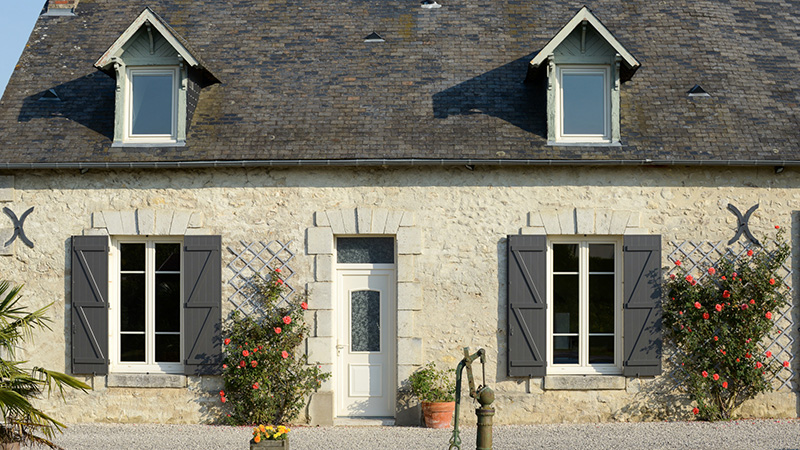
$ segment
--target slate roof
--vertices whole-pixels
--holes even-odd
[[[103,163],[111,165],[136,162],[345,160],[349,163],[389,160],[437,161],[470,159],[491,162],[608,162],[771,163],[800,163],[800,39],[799,1],[742,0],[686,1],[442,0],[440,9],[422,9],[418,0],[230,0],[223,2],[212,0],[81,0],[75,17],[40,17],[0,104],[0,168],[36,163]],[[221,83],[204,88],[190,126],[185,147],[151,148],[112,147],[115,80],[91,66],[147,6],[161,16],[214,70]],[[546,145],[546,93],[541,82],[524,83],[529,61],[585,3],[643,66],[621,89],[621,147],[567,147]],[[41,95],[52,87],[64,101],[37,101]],[[686,96],[696,83],[712,95],[708,98]],[[375,31],[386,40],[382,43],[365,43],[363,38]]]

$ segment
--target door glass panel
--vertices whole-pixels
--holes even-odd
[[[614,336],[589,336],[589,364],[614,364]]]
[[[356,291],[351,293],[351,351],[356,352],[380,352],[380,291],[373,291],[365,290],[363,291]]]
[[[614,333],[614,275],[589,275],[589,331],[592,333]]]
[[[180,244],[176,243],[171,243],[167,244],[155,244],[156,260],[156,272],[167,271],[171,271],[176,272],[180,271]]]
[[[132,88],[131,135],[172,135],[173,115],[173,76],[166,74],[161,75],[153,74],[134,74],[132,78]]]
[[[394,264],[394,238],[337,238],[337,262],[345,264]]]
[[[553,358],[555,364],[578,364],[578,336],[553,336]]]
[[[145,362],[145,337],[144,333],[138,333],[136,334],[122,334],[120,337],[121,341],[120,358],[123,362]]]
[[[614,264],[614,244],[589,244],[589,272],[614,272],[615,269]]]
[[[120,319],[121,331],[145,331],[145,274],[141,274],[121,274],[120,299],[121,306]]]
[[[561,80],[562,88],[563,134],[592,135],[605,135],[605,110],[604,75],[600,73],[564,73]]]
[[[180,274],[156,274],[155,278],[156,290],[155,304],[156,314],[155,320],[157,332],[163,332],[167,331],[180,332]]]
[[[180,334],[156,334],[155,339],[156,348],[155,349],[155,362],[180,362]]]

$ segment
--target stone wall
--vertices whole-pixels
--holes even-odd
[[[684,417],[688,409],[682,397],[666,394],[672,389],[665,377],[650,379],[551,377],[544,379],[507,379],[506,374],[506,235],[556,229],[551,219],[573,215],[572,232],[563,218],[557,224],[562,233],[660,233],[663,240],[728,240],[737,228],[735,216],[726,209],[728,202],[743,210],[760,203],[749,224],[757,235],[771,231],[775,223],[796,230],[800,205],[800,172],[790,168],[776,175],[771,168],[673,168],[658,167],[590,168],[545,167],[495,168],[477,166],[473,172],[462,167],[358,168],[307,168],[204,170],[14,172],[0,178],[0,204],[19,214],[35,206],[23,229],[36,246],[29,248],[18,239],[0,255],[1,277],[24,285],[23,300],[33,309],[52,303],[53,330],[40,332],[20,354],[34,364],[65,371],[69,368],[69,337],[70,235],[113,233],[132,221],[155,234],[167,215],[185,233],[221,234],[223,241],[223,269],[233,256],[224,249],[240,241],[293,240],[295,285],[311,288],[309,319],[317,333],[308,341],[312,357],[333,369],[333,340],[326,330],[333,315],[325,263],[334,234],[387,233],[372,223],[377,215],[401,214],[390,233],[398,238],[398,383],[420,364],[432,360],[455,367],[465,346],[488,350],[487,381],[497,392],[495,423],[525,423],[663,419]],[[217,415],[219,379],[207,377],[184,378],[177,387],[100,376],[87,378],[96,389],[88,394],[70,394],[66,405],[50,399],[44,406],[66,422],[100,421],[185,423],[213,421]],[[762,396],[744,407],[742,414],[761,417],[797,417],[798,401],[795,391],[784,390]],[[312,401],[312,421],[329,423],[332,381],[323,386],[316,406]],[[418,410],[401,399],[397,421],[415,422]],[[354,228],[338,230],[330,215],[353,214]],[[10,218],[0,220],[0,237],[7,239],[13,230]],[[223,316],[230,311],[230,286],[223,286]],[[475,419],[470,411],[461,416],[468,424]],[[793,248],[799,245],[793,230]]]

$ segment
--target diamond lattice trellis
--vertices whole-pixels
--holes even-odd
[[[226,266],[232,275],[227,283],[233,287],[235,291],[229,297],[229,301],[240,311],[247,316],[257,313],[263,313],[258,305],[252,300],[255,283],[268,280],[269,269],[280,269],[286,288],[277,307],[285,306],[291,308],[292,304],[289,300],[295,290],[290,281],[295,272],[288,263],[296,256],[289,248],[293,241],[285,244],[277,240],[266,243],[260,241],[249,243],[239,241],[240,246],[236,249],[230,247],[226,248],[235,258]]]
[[[684,269],[699,281],[708,275],[706,269],[713,263],[724,258],[734,261],[745,255],[748,249],[758,252],[763,251],[762,248],[739,242],[730,247],[723,241],[717,242],[703,241],[699,242],[689,241],[682,242],[670,242],[673,249],[668,256],[668,260],[673,263],[677,260],[681,261]],[[786,307],[775,315],[773,331],[763,342],[763,352],[771,351],[774,357],[781,361],[793,361],[792,347],[795,340],[792,334],[794,322],[792,315],[792,301]],[[791,363],[789,368],[784,368],[775,374],[771,381],[776,390],[785,389],[792,389],[792,382],[794,374]],[[685,382],[685,376],[677,368],[677,351],[674,347],[664,349],[672,369],[667,373],[679,387]],[[790,265],[784,264],[778,270],[777,276],[782,279],[789,289],[792,299],[792,270]],[[668,275],[676,270],[676,266],[671,265]],[[791,257],[786,260],[791,261]]]

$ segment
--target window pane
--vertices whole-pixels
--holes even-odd
[[[578,272],[578,261],[579,256],[578,249],[578,244],[553,244],[553,272]]]
[[[180,294],[180,274],[157,274],[155,277],[156,290],[155,303],[156,315],[155,320],[157,332],[167,331],[180,332],[180,326],[181,301]]]
[[[594,364],[614,364],[614,336],[589,336],[589,363]]]
[[[156,347],[155,352],[155,362],[180,362],[180,335],[167,335],[157,334],[155,338]]]
[[[132,135],[172,135],[173,93],[173,75],[136,74],[132,76]]]
[[[561,80],[562,96],[563,134],[596,135],[605,135],[605,84],[603,75],[594,73],[564,73]]]
[[[145,271],[145,244],[136,244],[120,244],[121,262],[121,271]]]
[[[589,244],[589,268],[590,272],[615,272],[614,261],[614,244]]]
[[[170,243],[166,244],[155,244],[156,260],[156,271],[180,271],[180,244],[176,243]]]
[[[394,238],[337,238],[337,263],[352,263],[354,264],[363,263],[382,264],[380,263],[390,264],[394,263]]]
[[[578,336],[553,336],[553,354],[554,364],[578,364]]]
[[[380,292],[376,291],[357,291],[351,293],[351,348],[353,352],[380,351]]]
[[[553,324],[555,333],[578,333],[578,298],[579,288],[577,275],[553,275],[553,303],[554,307]]]
[[[614,333],[614,275],[589,275],[589,331],[592,333]]]
[[[121,340],[120,359],[124,362],[145,362],[145,334],[123,334],[120,336]]]
[[[121,274],[120,299],[120,321],[121,331],[145,331],[145,274]]]

